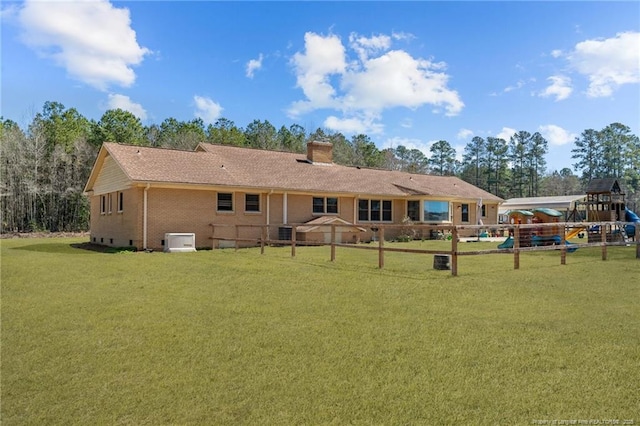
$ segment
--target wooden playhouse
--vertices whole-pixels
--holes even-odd
[[[586,200],[587,222],[623,222],[627,220],[627,211],[625,201],[625,193],[623,188],[617,178],[606,178],[604,179],[594,179],[590,182],[586,191]],[[605,228],[606,241],[610,242],[626,238],[625,226],[614,224]],[[589,242],[601,242],[603,233],[599,226],[593,226],[588,231],[588,238]]]

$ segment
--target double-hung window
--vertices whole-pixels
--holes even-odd
[[[221,192],[217,194],[217,210],[223,212],[233,212],[233,193],[221,193]]]
[[[118,212],[122,212],[123,210],[123,205],[124,199],[123,192],[117,192],[117,210]]]
[[[107,196],[105,195],[101,195],[100,198],[100,213],[102,214],[106,214],[107,210]]]
[[[312,204],[312,209],[313,213],[318,214],[338,214],[338,198],[334,197],[313,197]]]
[[[408,201],[407,202],[407,215],[410,220],[416,222],[416,221],[420,221],[420,201],[416,200],[410,200]]]
[[[254,213],[256,212],[260,212],[260,195],[258,194],[245,194],[245,211]]]
[[[466,204],[461,204],[461,222],[466,223],[464,222],[469,222],[469,204],[468,204],[464,203]]]
[[[358,221],[368,221],[377,222],[384,221],[383,222],[392,221],[392,202],[388,200],[362,199],[358,199]]]

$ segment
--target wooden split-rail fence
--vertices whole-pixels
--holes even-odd
[[[296,257],[296,248],[300,246],[330,246],[330,261],[336,261],[336,247],[378,251],[378,268],[384,268],[385,252],[396,252],[420,254],[432,254],[436,256],[447,256],[450,261],[446,269],[450,269],[453,276],[458,276],[458,257],[463,256],[498,254],[513,254],[514,269],[520,269],[520,254],[524,252],[556,250],[560,252],[560,263],[565,266],[567,252],[586,247],[601,247],[601,260],[607,260],[607,248],[613,246],[635,246],[636,258],[640,260],[640,223],[608,222],[560,222],[554,223],[478,225],[403,225],[377,224],[358,225],[346,224],[320,224],[313,227],[327,230],[330,236],[330,242],[306,241],[296,241],[297,228],[308,227],[308,224],[263,225],[251,224],[210,224],[214,248],[222,247],[221,242],[228,242],[224,246],[238,249],[242,247],[259,246],[263,255],[267,246],[290,246],[291,256]],[[450,250],[437,250],[391,247],[385,246],[385,230],[394,229],[395,240],[409,228],[413,239],[441,239],[450,241]],[[467,240],[474,238],[482,242],[481,235],[489,229],[491,235],[499,235],[503,238],[513,237],[512,247],[483,250],[459,250],[459,244],[463,238]],[[375,235],[369,244],[339,242],[336,235],[338,229],[350,228],[367,229]],[[539,232],[545,228],[562,229],[559,244],[531,245],[532,232]],[[583,233],[586,243],[567,244],[565,236],[578,229]],[[272,228],[278,229],[282,228],[291,229],[286,238],[270,239]],[[260,238],[241,237],[241,229],[260,228]],[[216,230],[233,228],[233,237],[216,235]],[[629,225],[633,226],[635,230],[633,239],[629,237],[624,229]],[[459,237],[463,235],[474,234],[478,237]]]

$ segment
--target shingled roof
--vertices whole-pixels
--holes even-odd
[[[589,183],[585,193],[595,194],[600,193],[624,193],[624,189],[620,182],[615,178],[603,178],[601,179],[592,179]]]
[[[454,176],[435,176],[394,171],[344,166],[333,164],[312,164],[305,154],[282,152],[213,144],[200,144],[195,151],[183,151],[108,143],[104,143],[100,155],[110,155],[133,183],[159,183],[220,186],[319,193],[342,193],[402,197],[410,195],[419,195],[460,199],[479,199],[499,202],[503,200]],[[95,169],[87,184],[86,191],[90,190],[95,178]]]

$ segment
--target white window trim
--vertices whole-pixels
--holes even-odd
[[[358,198],[357,211],[358,222],[388,223],[393,223],[394,212],[393,205],[393,200],[388,199],[366,198]],[[371,201],[376,201],[380,202],[380,220],[371,220]],[[367,213],[368,219],[366,220],[361,220],[359,214],[360,211],[359,206],[359,201],[367,201],[368,206],[367,209],[368,215]],[[384,213],[383,202],[391,202],[391,219],[387,220],[383,218],[384,216],[383,211]]]
[[[339,197],[327,197],[313,196],[312,199],[312,214],[316,216],[329,215],[339,215],[340,213],[340,206]],[[321,199],[319,198],[323,199],[323,212],[317,212],[313,211],[313,206],[314,208],[313,201],[315,199]],[[337,203],[337,210],[334,214],[334,212],[328,212],[327,209],[328,205],[327,200],[329,199],[335,199]]]
[[[124,200],[124,194],[121,190],[116,193],[117,213],[123,213],[124,209],[123,210]]]

